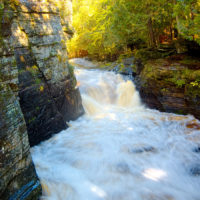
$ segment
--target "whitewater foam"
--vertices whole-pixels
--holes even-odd
[[[86,114],[77,120],[69,123],[71,126],[67,129],[56,135],[49,140],[31,149],[36,169],[42,183],[43,189],[43,195],[42,199],[49,200],[150,200],[200,200],[200,177],[192,174],[191,169],[200,165],[200,155],[193,150],[200,144],[200,130],[187,128],[187,124],[200,122],[190,116],[179,116],[174,114],[164,113],[145,108],[141,103],[138,93],[135,89],[134,84],[129,80],[124,80],[123,77],[112,72],[101,71],[97,70],[76,69],[76,76],[78,80],[81,93]]]

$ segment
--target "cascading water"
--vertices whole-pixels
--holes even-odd
[[[32,154],[35,165],[43,187],[43,200],[200,200],[200,158],[199,154],[200,134],[198,127],[199,122],[191,116],[180,116],[172,114],[163,113],[145,108],[141,103],[137,92],[133,83],[129,80],[124,80],[122,76],[109,72],[102,71],[95,69],[91,70],[78,68],[76,71],[76,75],[81,93],[86,114],[77,120],[70,123],[70,128],[56,135],[52,138],[36,147],[32,148]]]

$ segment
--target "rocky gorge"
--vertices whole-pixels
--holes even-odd
[[[139,58],[135,57],[127,57],[120,59],[113,63],[109,63],[105,65],[104,69],[125,75],[130,77],[136,85],[143,103],[149,108],[156,109],[162,112],[167,112],[186,115],[186,114],[190,114],[194,116],[198,119],[200,119],[200,106],[199,102],[200,98],[200,61],[198,56],[193,56],[186,54],[179,54],[173,53],[173,55],[163,58],[154,58],[143,61]]]
[[[1,92],[0,103],[0,145],[0,199],[4,200],[11,199],[38,199],[41,193],[41,186],[38,178],[36,174],[30,153],[30,147],[39,143],[49,138],[54,134],[68,127],[66,121],[73,120],[83,114],[83,108],[79,91],[76,86],[76,80],[73,71],[73,67],[69,65],[67,58],[67,52],[65,43],[66,35],[66,29],[64,21],[61,17],[59,9],[52,3],[48,2],[42,2],[38,0],[24,1],[19,1],[4,1],[1,4],[1,23],[0,74],[0,88]]]
[[[198,119],[200,119],[200,86],[199,82],[200,78],[200,60],[197,58],[193,58],[183,55],[175,55],[165,59],[148,60],[144,65],[138,65],[135,81],[141,97],[143,101],[149,108],[153,108],[163,112],[170,112],[180,114],[190,114],[194,116]]]
[[[79,77],[82,82],[83,101],[86,107],[103,110],[106,105],[101,103],[109,99],[112,103],[118,101],[110,97],[120,97],[118,100],[128,96],[126,104],[136,108],[129,112],[125,108],[122,113],[118,109],[110,113],[105,110],[104,116],[89,122],[86,115],[78,122],[72,122],[76,127],[73,132],[73,127],[68,129],[70,136],[66,136],[65,131],[61,132],[64,137],[58,136],[63,146],[64,151],[60,151],[59,140],[57,140],[58,146],[58,152],[52,138],[49,146],[44,148],[35,146],[57,133],[68,128],[68,121],[76,119],[84,113],[80,94],[72,65],[68,61],[66,41],[74,32],[69,28],[68,19],[62,12],[62,6],[55,5],[58,1],[50,0],[46,1],[38,0],[1,0],[0,5],[0,44],[0,126],[0,200],[25,200],[38,199],[42,193],[41,183],[43,183],[47,194],[49,189],[44,180],[40,183],[35,167],[42,166],[40,158],[44,155],[52,159],[47,161],[48,167],[40,167],[45,172],[49,166],[48,177],[51,183],[58,183],[61,179],[66,185],[66,179],[78,187],[87,191],[88,187],[94,194],[98,188],[90,183],[86,188],[82,187],[85,182],[77,181],[69,173],[72,168],[66,168],[67,162],[70,155],[72,161],[77,155],[77,162],[70,162],[75,167],[81,167],[81,153],[87,156],[94,152],[95,143],[89,143],[88,139],[92,137],[100,139],[107,138],[102,144],[102,149],[108,148],[109,158],[113,156],[109,142],[116,141],[116,132],[127,134],[134,130],[136,140],[141,134],[140,127],[151,127],[152,135],[147,131],[150,142],[155,137],[155,127],[158,139],[162,127],[167,136],[170,132],[174,136],[171,130],[175,130],[176,122],[180,128],[180,134],[190,128],[189,135],[196,133],[200,128],[198,120],[190,116],[178,116],[165,113],[157,114],[160,112],[144,108],[132,82],[115,76],[113,72],[109,73],[100,71],[98,65],[87,65],[83,71],[79,70]],[[105,69],[112,70],[131,77],[137,88],[144,104],[149,108],[156,109],[160,111],[181,114],[191,114],[200,120],[200,59],[179,54],[159,59],[150,59],[145,62],[141,62],[133,57],[124,59],[116,65],[110,67],[103,63]],[[127,153],[156,153],[160,151],[160,147],[156,148],[149,146],[143,148],[143,138],[141,138],[141,148],[134,150],[130,144],[130,150],[126,148],[130,140],[130,135],[127,135],[127,142],[125,146],[120,148]],[[127,173],[132,172],[126,163],[116,160],[118,171],[121,179],[121,173]],[[199,176],[199,165],[195,163],[186,169],[192,171],[192,175]],[[187,153],[191,158],[199,153],[199,144],[194,144],[192,157],[189,149]],[[100,118],[102,122],[99,126],[103,135],[96,137],[96,124]],[[110,132],[104,137],[105,127],[113,131],[113,138],[107,139]],[[147,121],[137,116],[141,109],[144,116],[148,113]],[[60,177],[54,181],[52,174],[59,174],[60,169],[63,169]],[[81,124],[85,126],[80,132],[80,137],[76,138],[76,134]],[[33,164],[29,148],[34,146],[32,156],[36,156]],[[48,153],[55,148],[55,154],[56,159],[52,161],[53,155]],[[95,164],[95,156],[91,154],[91,163]],[[132,119],[133,115],[137,119],[127,124],[128,119]],[[86,142],[81,151],[79,142]],[[74,143],[71,153],[66,152],[66,146],[69,150]],[[58,196],[64,191],[61,184]],[[106,163],[110,159],[104,159],[99,164]],[[60,158],[62,159],[64,165],[60,168]],[[162,146],[166,139],[162,141],[157,145]],[[125,105],[119,101],[118,107]],[[85,135],[89,135],[87,140],[83,140]],[[113,150],[118,146],[115,142]],[[94,99],[100,101],[94,104]],[[158,127],[156,121],[162,124]],[[168,120],[172,126],[167,126]],[[41,149],[41,155],[36,153]],[[175,199],[170,196],[165,199]],[[117,198],[122,197],[113,193]],[[84,153],[88,147],[90,151]],[[90,170],[91,165],[85,167]],[[106,90],[107,97],[103,95]],[[169,144],[166,148],[168,154]],[[105,181],[110,180],[109,175]],[[177,165],[180,170],[182,165]],[[65,0],[59,0],[65,4]],[[108,119],[104,123],[103,118]],[[121,122],[122,128],[118,128]],[[187,147],[191,143],[185,143]],[[147,154],[145,161],[149,158]],[[92,94],[87,94],[88,90]],[[183,155],[181,150],[179,155]],[[98,70],[93,71],[88,69]],[[161,126],[166,123],[166,126]]]

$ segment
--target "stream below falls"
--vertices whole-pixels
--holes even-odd
[[[127,78],[115,73],[92,68],[92,62],[91,69],[80,67],[80,62],[75,71],[86,114],[75,121],[69,122],[70,127],[30,150],[36,167],[37,172],[42,184],[43,192],[42,200],[200,200],[200,138],[199,121],[192,116],[184,116],[160,112],[147,108],[141,103],[139,95],[132,81]],[[81,65],[87,62],[82,58]]]

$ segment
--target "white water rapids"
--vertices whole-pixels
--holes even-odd
[[[194,150],[199,148],[200,140],[200,132],[197,127],[200,122],[191,116],[181,116],[173,114],[163,113],[146,108],[141,104],[139,96],[133,84],[130,80],[124,80],[124,78],[111,72],[102,71],[97,69],[89,69],[77,68],[75,72],[83,101],[86,114],[77,120],[70,123],[70,127],[32,149],[32,155],[38,175],[41,181],[43,189],[43,195],[42,200],[200,200],[200,153]]]

